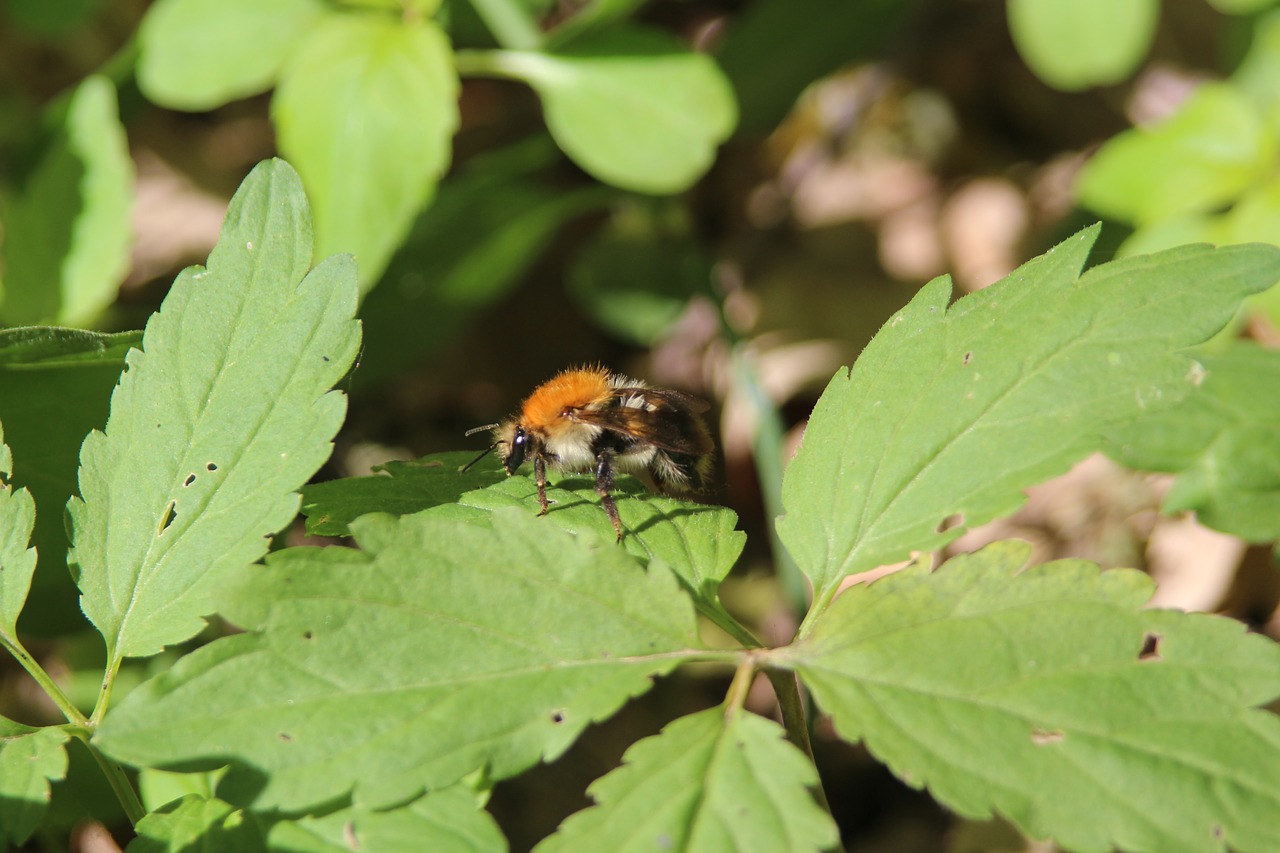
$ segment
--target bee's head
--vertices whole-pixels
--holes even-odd
[[[530,445],[530,438],[528,433],[519,422],[512,420],[499,425],[495,431],[495,447],[498,451],[508,475],[513,475],[524,461]]]

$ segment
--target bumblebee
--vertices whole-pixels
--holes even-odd
[[[710,406],[702,400],[677,391],[653,388],[599,366],[584,366],[565,370],[537,388],[523,401],[519,413],[501,422],[469,430],[466,435],[492,429],[493,444],[462,470],[467,470],[491,451],[497,451],[509,476],[515,473],[526,460],[532,460],[541,514],[547,514],[546,480],[547,468],[572,473],[594,473],[596,490],[620,542],[624,534],[612,493],[615,471],[640,475],[661,493],[705,490],[711,470],[714,445],[702,415]]]

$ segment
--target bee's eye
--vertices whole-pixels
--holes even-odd
[[[522,428],[517,428],[510,443],[509,452],[504,461],[505,468],[509,474],[514,474],[524,461],[528,440],[528,436]]]

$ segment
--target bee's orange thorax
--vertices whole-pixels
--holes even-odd
[[[607,401],[611,393],[608,371],[601,366],[569,369],[562,372],[536,389],[522,404],[522,422],[528,430],[542,432],[553,431],[564,422],[565,413],[574,409],[582,409],[600,405]]]

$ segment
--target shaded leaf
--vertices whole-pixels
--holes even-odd
[[[272,535],[297,514],[297,490],[327,458],[345,411],[345,396],[329,390],[347,370],[358,347],[353,266],[349,258],[332,258],[308,274],[312,253],[306,201],[296,174],[281,160],[258,165],[232,200],[221,238],[205,269],[191,267],[179,275],[159,311],[148,322],[141,351],[130,351],[105,430],[88,435],[81,452],[80,495],[67,505],[75,537],[71,558],[82,593],[82,609],[106,639],[110,659],[153,654],[200,631],[213,606],[210,596],[228,574],[264,555]]]
[[[1098,230],[1085,231],[998,282],[947,307],[952,287],[945,277],[929,284],[882,328],[847,375],[842,370],[828,386],[813,413],[802,446],[785,474],[779,535],[816,587],[813,620],[845,576],[943,546],[968,528],[1013,511],[1025,501],[1023,489],[1058,473],[1103,444],[1103,436],[1131,421],[1179,401],[1195,387],[1191,361],[1181,350],[1201,342],[1227,323],[1245,296],[1264,289],[1280,276],[1280,250],[1270,246],[1190,247],[1110,263],[1079,273]]]
[[[5,211],[3,251],[4,271],[4,297],[0,313],[7,325],[55,322],[80,325],[93,319],[113,301],[129,262],[133,167],[118,114],[114,87],[107,78],[96,75],[86,78],[62,106],[51,140],[42,147],[42,156],[16,196],[8,200]]]
[[[806,86],[844,66],[854,66],[880,59],[918,9],[900,0],[865,0],[855,3],[826,0],[756,0],[733,14],[719,47],[719,58],[738,95],[744,129],[759,133],[768,132],[787,115]]]
[[[1072,91],[1120,82],[1133,73],[1149,49],[1155,34],[1160,12],[1159,0],[1006,0],[1010,31],[1020,55],[1037,76],[1056,88]]]
[[[109,335],[72,329],[37,327],[0,330],[0,421],[4,423],[5,438],[21,462],[9,482],[26,488],[42,511],[36,515],[33,543],[39,553],[39,563],[20,622],[24,633],[46,636],[83,630],[87,625],[76,601],[77,591],[66,568],[68,540],[62,509],[75,490],[80,447],[88,431],[105,425],[111,392],[119,378],[128,349],[141,343],[140,331]]]
[[[326,5],[318,0],[159,0],[150,7],[139,28],[138,85],[147,98],[161,106],[201,112],[269,89],[293,48],[323,15]]]
[[[444,180],[436,197],[415,222],[401,249],[392,258],[380,286],[369,293],[360,307],[367,338],[360,369],[353,378],[359,384],[392,378],[465,332],[471,319],[510,291],[566,223],[606,203],[606,196],[599,186],[574,191],[531,181],[529,174],[546,168],[557,154],[549,140],[543,137],[534,142],[470,161],[465,172]]]
[[[403,20],[378,14],[348,13],[331,15],[306,35],[283,68],[271,108],[281,152],[300,172],[315,214],[317,258],[342,252],[356,255],[363,290],[375,283],[450,162],[452,138],[458,124],[458,82],[448,38],[431,19]]]
[[[814,801],[807,789],[819,781],[813,765],[785,739],[783,730],[776,723],[740,710],[726,714],[724,708],[713,708],[671,722],[659,735],[641,740],[626,751],[623,766],[593,783],[589,791],[598,804],[567,819],[556,833],[537,846],[536,853],[671,850],[761,852],[830,849],[838,839],[834,821]]]
[[[542,101],[547,125],[556,142],[574,162],[601,181],[639,192],[667,194],[686,190],[710,167],[719,145],[730,135],[737,120],[733,91],[712,58],[690,51],[663,33],[633,27],[619,28],[587,36],[553,53],[505,51],[493,55],[500,72],[524,80],[537,91]]]
[[[935,573],[913,567],[841,594],[806,639],[777,653],[781,663],[795,667],[843,738],[864,743],[900,777],[966,817],[1006,816],[1031,838],[1050,838],[1071,850],[1194,851],[1268,851],[1280,848],[1280,719],[1254,708],[1280,694],[1280,650],[1269,639],[1248,635],[1241,624],[1218,617],[1142,609],[1154,586],[1147,576],[1131,570],[1102,571],[1086,561],[1060,561],[1023,570],[1031,546],[1011,541],[951,560]]]
[[[282,822],[272,829],[270,841],[274,849],[286,849],[293,853],[348,853],[353,849],[368,853],[503,853],[508,849],[506,841],[494,820],[477,803],[475,794],[461,783],[428,794],[407,804],[383,811],[376,811],[357,805],[321,817]]]
[[[1179,405],[1131,425],[1114,436],[1113,456],[1130,467],[1179,474],[1164,501],[1166,512],[1194,510],[1202,523],[1253,542],[1269,542],[1280,536],[1280,392],[1280,353],[1245,342],[1235,342],[1225,351],[1201,357],[1205,372],[1199,389]]]
[[[67,757],[64,748],[68,735],[60,729],[50,728],[32,729],[0,718],[0,841],[21,845],[30,837],[42,821],[50,799],[50,783],[61,780],[66,775]]]
[[[126,853],[190,853],[195,850],[216,853],[265,853],[268,849],[262,828],[243,812],[222,801],[190,794],[147,815],[136,826],[137,837],[126,847]]]
[[[357,542],[366,550],[299,548],[273,554],[264,567],[245,567],[222,612],[236,623],[257,632],[224,638],[202,648],[132,693],[106,717],[94,740],[105,752],[134,765],[191,768],[234,761],[238,766],[219,787],[219,796],[265,808],[301,809],[354,791],[355,800],[372,809],[387,808],[423,790],[450,784],[483,765],[498,780],[561,754],[590,722],[604,718],[693,651],[697,643],[692,609],[669,573],[651,565],[647,572],[613,542],[570,536],[522,512],[479,514],[465,523],[433,511],[396,519],[368,515],[353,526]]]
[[[391,461],[374,469],[385,473],[373,476],[338,479],[303,487],[302,513],[307,517],[307,532],[312,535],[337,536],[350,535],[350,523],[361,515],[378,512],[399,516],[409,514],[442,504],[455,502],[466,492],[501,481],[507,477],[498,464],[477,465],[463,475],[460,468],[475,460],[477,454],[470,452],[452,452],[431,455],[408,462]]]

